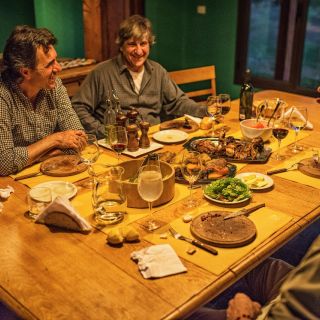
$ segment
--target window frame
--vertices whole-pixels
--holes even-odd
[[[300,79],[302,68],[304,46],[298,45],[305,42],[306,29],[308,12],[309,0],[279,0],[280,4],[280,11],[279,34],[278,32],[275,72],[273,79],[258,77],[252,71],[252,82],[256,88],[267,89],[272,89],[284,91],[311,96],[317,96],[316,88],[312,89],[299,86]],[[234,81],[237,84],[242,84],[244,79],[243,77],[247,68],[247,59],[249,43],[249,38],[251,6],[251,0],[238,0],[237,40],[236,45],[235,70]],[[292,35],[292,42],[288,47],[288,32],[289,24],[292,23],[293,18],[295,22],[294,31]],[[285,66],[289,62],[289,76],[288,80],[282,80],[285,70]],[[288,62],[288,53],[290,58]]]

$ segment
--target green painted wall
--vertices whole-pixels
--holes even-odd
[[[0,52],[3,50],[5,42],[13,28],[19,24],[26,24],[38,27],[45,27],[52,31],[58,39],[58,44],[56,48],[60,57],[84,57],[83,21],[82,18],[82,0],[0,0]]]
[[[154,32],[156,35],[156,43],[152,49],[151,58],[157,61],[170,71],[174,70],[214,64],[216,68],[217,86],[218,93],[230,93],[233,98],[238,98],[240,87],[233,84],[236,43],[237,5],[237,0],[220,1],[214,0],[145,0],[146,5],[145,10],[146,16],[152,21]],[[198,5],[206,5],[206,15],[200,15],[196,11]]]
[[[52,31],[58,39],[58,43],[56,47],[59,57],[70,57],[74,58],[79,57],[84,57],[83,23],[82,20],[82,0],[56,0],[52,1],[46,0],[34,0],[36,27],[45,27]]]
[[[1,7],[0,14],[0,52],[2,52],[4,48],[6,40],[15,26],[21,24],[25,24],[35,26],[35,20],[33,6],[33,0],[0,0],[0,9]]]

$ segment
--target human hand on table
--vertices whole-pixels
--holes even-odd
[[[79,151],[83,150],[85,146],[87,141],[87,138],[86,133],[80,130],[68,130],[66,131],[57,132],[47,137],[47,139],[54,139],[56,148],[63,149],[74,149],[75,151]]]
[[[237,293],[234,297],[234,298],[229,301],[228,307],[226,312],[227,318],[227,320],[243,320],[256,319],[256,318],[259,314],[261,309],[261,305],[257,302],[253,301],[246,295],[242,293]]]

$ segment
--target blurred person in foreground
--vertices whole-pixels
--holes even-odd
[[[1,156],[0,175],[4,176],[15,173],[32,164],[58,154],[77,152],[86,144],[86,136],[80,121],[73,109],[65,88],[56,74],[62,69],[56,59],[58,54],[54,48],[56,41],[55,36],[45,28],[38,29],[23,25],[15,28],[6,42],[3,54],[0,79],[0,136],[1,140],[0,151]]]
[[[116,43],[119,47],[119,54],[110,60],[101,63],[86,77],[79,91],[72,99],[72,104],[78,115],[86,131],[95,134],[100,138],[104,137],[105,131],[103,123],[106,106],[106,98],[111,95],[112,89],[116,90],[123,111],[128,110],[130,106],[137,108],[144,120],[148,121],[151,125],[157,124],[169,117],[183,116],[185,114],[202,117],[206,114],[206,107],[199,105],[188,97],[170,78],[167,71],[157,62],[148,59],[151,47],[155,40],[152,30],[151,22],[147,18],[137,15],[133,15],[121,23]]]
[[[281,260],[269,258],[263,263],[240,280],[242,293],[237,293],[229,302],[226,310],[218,310],[205,307],[197,310],[188,320],[223,320],[221,319],[234,320],[262,319],[289,320],[308,319],[312,320],[320,319],[320,235],[314,241],[298,266],[294,267]]]

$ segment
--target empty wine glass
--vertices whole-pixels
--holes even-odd
[[[290,148],[293,153],[297,153],[303,150],[303,146],[297,145],[298,135],[300,131],[304,129],[307,124],[308,116],[307,108],[303,107],[293,107],[290,115],[289,122],[290,127],[294,130],[295,134],[295,141],[293,145]]]
[[[80,151],[79,156],[82,162],[88,165],[88,172],[90,177],[90,181],[87,185],[87,187],[92,187],[93,183],[92,182],[91,165],[96,162],[100,154],[99,148],[96,136],[92,134],[87,134],[87,142],[85,147]]]
[[[125,127],[121,126],[114,126],[110,131],[110,135],[109,140],[111,148],[117,153],[118,164],[119,164],[120,158],[121,153],[127,148],[128,143],[127,132]]]
[[[185,180],[189,182],[190,195],[184,205],[187,208],[192,208],[198,205],[200,202],[193,198],[192,193],[193,186],[194,184],[198,179],[200,175],[202,169],[202,165],[200,157],[200,153],[195,151],[185,151],[183,155],[181,166],[181,172]]]
[[[282,139],[286,138],[289,132],[286,119],[284,113],[284,106],[282,103],[279,107],[278,111],[274,116],[272,124],[272,131],[273,135],[278,141],[278,149],[274,157],[275,160],[282,160],[286,158],[282,155],[280,155],[280,151],[281,143]]]
[[[213,121],[212,122],[212,130],[214,126],[214,122],[218,119],[217,118],[221,111],[221,98],[218,96],[209,96],[206,103],[207,109],[208,114],[209,114]]]
[[[150,219],[147,220],[144,226],[148,231],[152,231],[157,229],[164,224],[159,221],[154,219],[152,211],[152,203],[161,197],[163,190],[163,183],[161,170],[159,165],[146,165],[141,167],[139,171],[138,180],[138,184],[137,186],[140,197],[144,200],[148,202],[149,211],[150,215]]]

